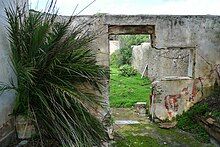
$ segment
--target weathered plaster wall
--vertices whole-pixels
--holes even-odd
[[[109,45],[110,55],[114,52],[119,49],[119,41],[115,40],[111,40],[110,42],[109,40]]]
[[[159,81],[155,81],[152,83],[153,87],[153,92],[151,96],[151,106],[150,110],[153,117],[156,117],[162,120],[167,119],[167,118],[170,120],[178,114],[182,114],[185,110],[186,111],[196,102],[202,97],[203,93],[200,88],[202,88],[200,79],[196,79],[196,80],[186,77],[180,77],[172,78],[174,77],[170,78],[166,78],[162,79]]]
[[[176,112],[180,114],[207,94],[217,80],[219,84],[219,76],[220,52],[220,17],[207,15],[208,16],[167,16],[143,15],[133,16],[113,15],[115,16],[107,15],[105,19],[106,24],[115,26],[128,25],[151,25],[155,26],[155,31],[152,35],[153,41],[153,47],[158,50],[164,51],[169,50],[180,50],[184,49],[189,50],[189,62],[187,74],[188,78],[184,76],[185,77],[181,77],[186,73],[179,72],[179,77],[174,77],[169,71],[166,75],[162,74],[162,76],[156,75],[154,80],[158,80],[159,85],[162,85],[161,88],[156,86],[155,84],[154,91],[154,99],[156,102],[151,106],[161,106],[162,108],[151,109],[155,117],[164,116],[163,119],[168,118],[172,118],[176,113],[170,113],[167,111],[158,111],[161,110],[165,110],[169,107],[165,106],[168,104],[163,100],[168,97],[173,97],[170,95],[181,95],[182,90],[188,90],[188,95],[186,96],[190,100],[189,104],[181,103],[187,98],[180,97],[176,104],[179,109]],[[154,62],[159,74],[162,73],[166,73],[168,72],[162,72],[163,70],[168,71],[173,69],[169,66],[165,67],[162,58],[160,58]],[[157,89],[161,89],[159,93]],[[164,75],[168,78],[163,78]]]
[[[132,64],[131,62],[132,66],[140,73],[143,73],[144,70],[146,65],[148,65],[149,61],[148,63],[149,56],[150,54],[149,53],[152,48],[151,47],[150,43],[141,43],[143,44],[139,45],[132,46]],[[146,74],[148,75],[148,71],[145,72],[147,72]]]
[[[147,33],[151,35],[151,44],[153,49],[148,56],[152,56],[154,57],[150,63],[148,73],[152,80],[161,82],[161,85],[171,83],[179,82],[182,84],[170,84],[170,86],[162,86],[161,92],[154,91],[155,95],[155,99],[163,99],[170,95],[179,95],[183,89],[188,89],[189,94],[187,95],[190,100],[189,104],[182,103],[178,101],[178,107],[182,107],[185,109],[178,109],[178,114],[180,114],[207,94],[217,80],[219,83],[219,73],[220,55],[220,16],[213,16],[209,15],[205,16],[187,16],[139,15],[128,16],[124,15],[101,15],[95,22],[90,24],[90,27],[95,28],[100,27],[103,34],[94,41],[94,49],[98,49],[97,56],[100,64],[107,66],[109,66],[109,56],[108,35],[127,34],[133,34],[138,33],[142,34]],[[158,101],[153,105],[162,105],[165,111],[167,107],[165,101]],[[169,117],[168,112],[164,111],[162,112],[166,112],[166,118],[176,116],[173,112]],[[108,103],[108,92],[106,92],[105,99],[106,103]],[[157,110],[157,108],[150,112],[154,115]],[[170,59],[166,57],[173,57],[179,59]],[[157,113],[154,117],[158,117],[161,114]],[[187,55],[184,59],[182,55]],[[79,17],[79,18],[88,17],[88,16]],[[154,87],[155,90],[159,88]],[[107,86],[108,82],[106,82]]]
[[[13,80],[15,84],[16,82],[16,77],[13,71],[10,60],[10,47],[6,28],[8,25],[6,19],[6,15],[4,11],[4,8],[6,8],[10,6],[8,5],[15,6],[15,1],[4,0],[0,0],[0,82],[3,83],[9,84],[10,80]],[[9,116],[12,112],[14,102],[15,98],[15,92],[13,91],[7,91],[0,95],[0,146],[6,146],[10,143],[11,143],[14,138],[14,123],[13,118]],[[21,0],[17,1],[18,4],[19,5],[23,6],[23,4],[28,1],[26,0]]]
[[[7,26],[5,18],[6,16],[4,12],[4,8],[3,1],[4,3],[7,1],[1,0],[0,1],[0,16],[1,14],[0,21],[0,81],[4,83],[9,83],[9,79],[13,77],[14,79],[14,77],[10,64],[9,60],[10,48],[9,42],[7,38],[7,32],[5,27]],[[13,125],[13,121],[11,121],[11,117],[9,117],[9,115],[12,111],[13,104],[15,96],[13,92],[11,91],[7,91],[9,92],[5,92],[1,95],[0,96],[0,146],[2,146],[10,142],[10,139],[9,140],[5,139],[9,136],[9,139],[11,135],[12,134],[13,134],[14,129]],[[9,3],[6,3],[6,7],[7,5]]]
[[[150,43],[141,43],[143,44],[137,46],[133,46],[132,51],[132,66],[136,69],[137,69],[139,73],[143,73],[145,67],[147,67],[146,70],[145,75],[147,76],[153,81],[157,79],[160,79],[167,76],[181,76],[183,77],[188,75],[188,70],[189,58],[190,50],[185,49],[179,50],[178,49],[172,50],[158,50],[154,48],[152,48]]]

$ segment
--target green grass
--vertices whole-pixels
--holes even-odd
[[[141,76],[142,75],[138,74],[135,76],[127,77],[121,76],[118,74],[119,72],[117,68],[113,67],[111,67],[110,88],[110,106],[113,107],[129,107],[133,106],[136,102],[146,102],[149,104],[151,89],[150,80],[147,78],[142,78],[141,80]]]

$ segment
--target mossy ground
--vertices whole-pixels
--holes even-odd
[[[200,142],[196,140],[192,134],[188,133],[187,133],[176,128],[170,129],[163,129],[158,127],[158,124],[153,123],[148,120],[147,117],[141,117],[134,113],[134,110],[130,108],[121,108],[119,109],[114,107],[113,116],[117,116],[113,119],[118,120],[122,120],[122,119],[126,120],[127,115],[128,116],[125,112],[129,113],[129,120],[134,119],[132,120],[137,120],[139,119],[140,124],[130,125],[116,125],[115,128],[115,133],[122,137],[116,137],[116,139],[111,146],[116,147],[150,147],[171,146],[185,146],[194,147],[213,146],[210,144],[205,144]],[[122,112],[124,113],[119,113]],[[132,113],[133,115],[131,116]]]
[[[115,133],[122,137],[116,137],[115,141],[112,144],[113,147],[149,147],[172,146],[176,146],[203,147],[214,146],[209,143],[205,143],[208,138],[209,141],[209,136],[205,138],[201,138],[199,142],[196,134],[199,131],[188,133],[183,131],[177,128],[169,129],[163,129],[159,128],[157,124],[151,123],[147,117],[139,117],[134,111],[131,107],[138,101],[143,101],[149,103],[149,97],[151,89],[150,81],[147,78],[141,79],[140,73],[136,76],[129,77],[119,76],[117,68],[111,67],[110,95],[110,104],[112,108],[113,116],[113,120],[138,120],[141,124],[131,125],[115,125]],[[210,114],[218,120],[220,115],[219,110],[218,103],[219,105],[219,99],[214,101],[210,98],[204,101],[212,106],[208,108],[214,110],[210,110],[208,114]],[[194,128],[198,124],[193,125],[195,126],[184,123],[186,125]],[[126,108],[120,108],[122,107],[128,107]]]

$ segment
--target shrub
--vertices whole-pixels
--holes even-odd
[[[117,55],[118,60],[117,65],[119,67],[123,65],[128,64],[130,65],[131,64],[132,56],[132,47],[130,46],[135,45],[140,45],[140,44],[149,40],[149,37],[146,35],[123,35],[125,36],[120,36],[119,39],[121,43],[120,46],[122,47],[119,49],[119,53]]]
[[[119,63],[119,50],[117,50],[111,54],[110,59],[110,66],[113,67],[118,67]]]
[[[137,74],[137,70],[136,70],[131,66],[127,64],[124,65],[119,68],[119,74],[123,76],[127,76],[128,77],[133,76]]]
[[[118,64],[120,66],[121,66],[126,64],[131,65],[132,54],[132,50],[131,46],[129,47],[123,47],[119,49],[120,53],[118,57],[118,61],[119,59]]]
[[[197,122],[196,117],[198,117],[205,114],[208,108],[208,106],[207,104],[201,105],[202,104],[197,104],[192,107],[191,107],[189,111],[185,112],[180,116],[177,116],[178,124],[177,122],[177,127],[181,129],[189,132],[194,134],[197,139],[202,142],[209,142],[209,136],[203,127]]]
[[[220,95],[220,88],[217,84],[211,92],[209,96],[203,99],[192,107],[191,107],[189,111],[185,112],[180,116],[177,117],[178,122],[177,125],[180,129],[190,132],[194,134],[196,138],[202,142],[209,142],[209,137],[207,133],[203,127],[198,123],[198,118],[201,117],[208,118],[210,117],[214,119],[218,122],[220,119],[219,103],[220,103],[219,97]]]
[[[107,138],[105,130],[103,125],[95,116],[91,114],[89,110],[95,110],[101,103],[99,94],[101,84],[99,80],[104,78],[106,72],[104,67],[96,64],[96,57],[92,50],[88,48],[88,44],[93,40],[94,36],[88,36],[86,32],[82,32],[84,24],[77,26],[78,29],[70,27],[73,17],[66,21],[61,22],[57,22],[57,14],[54,14],[53,3],[47,13],[33,12],[31,11],[27,12],[23,9],[18,7],[6,9],[7,19],[9,25],[8,30],[12,53],[12,61],[15,72],[17,76],[17,82],[11,83],[11,85],[6,85],[0,84],[3,91],[12,89],[16,90],[16,102],[13,112],[14,116],[25,115],[32,121],[36,128],[37,132],[41,139],[41,147],[47,139],[53,139],[61,146],[101,146],[101,142]],[[91,87],[90,92],[85,88]],[[96,95],[93,91],[97,91]]]

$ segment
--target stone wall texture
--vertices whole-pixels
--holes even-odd
[[[181,77],[188,76],[190,50],[184,49],[180,50],[178,49],[170,50],[164,49],[162,50],[158,50],[152,47],[150,43],[141,43],[143,44],[137,46],[133,46],[132,51],[132,65],[135,69],[139,70],[137,71],[142,74],[145,71],[144,75],[148,76],[152,81],[153,81],[157,79],[161,79],[162,77],[171,76],[183,76]]]
[[[152,49],[147,56],[156,57],[149,61],[149,66],[148,74],[153,82],[153,89],[151,99],[151,104],[150,108],[152,116],[161,119],[173,118],[178,114],[182,114],[182,112],[188,110],[191,106],[202,98],[209,94],[215,82],[219,82],[220,46],[220,17],[218,16],[207,15],[195,16],[146,15],[135,15],[131,16],[121,15],[105,15],[105,24],[109,24],[109,28],[115,28],[118,26],[122,26],[125,28],[121,28],[114,29],[121,34],[131,33],[131,31],[126,30],[127,25],[137,27],[139,24],[143,30],[135,30],[139,33],[144,33],[143,26],[154,26],[155,31],[149,30],[145,31],[151,35],[151,43]],[[141,65],[149,60],[144,58],[139,61]],[[139,65],[138,70],[142,70],[143,66]],[[111,34],[114,30],[110,30]],[[187,55],[183,59],[183,55]],[[176,59],[168,59],[171,57]]]
[[[148,67],[149,61],[148,61],[150,53],[150,52],[152,49],[150,43],[143,43],[140,45],[136,46],[132,46],[132,65],[139,73],[143,73],[144,70],[147,65]],[[147,71],[146,71],[147,73],[149,72]]]

